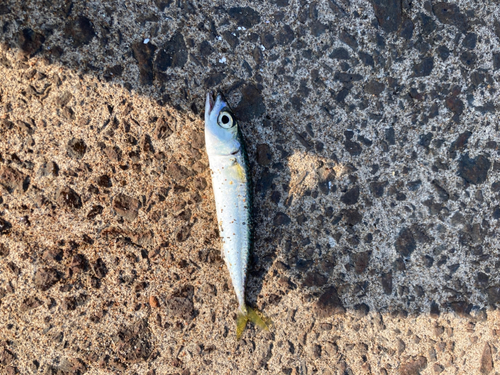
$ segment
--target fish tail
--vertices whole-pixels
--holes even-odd
[[[262,314],[258,309],[256,309],[246,306],[237,314],[237,323],[236,336],[238,341],[240,339],[245,329],[248,322],[249,321],[253,323],[258,327],[263,330],[268,330],[272,324],[271,319]]]

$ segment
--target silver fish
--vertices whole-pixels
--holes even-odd
[[[227,104],[219,93],[213,101],[212,93],[208,93],[206,98],[205,117],[205,135],[206,149],[212,174],[212,182],[216,206],[217,217],[222,246],[222,254],[229,272],[239,305],[236,334],[239,340],[249,320],[264,329],[268,329],[270,323],[269,319],[264,317],[257,311],[248,306],[245,301],[245,285],[248,260],[251,243],[251,211],[252,207],[250,181],[247,159],[242,136],[236,120]]]

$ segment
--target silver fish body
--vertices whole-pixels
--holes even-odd
[[[212,177],[212,182],[215,200],[218,224],[222,245],[222,254],[229,272],[239,305],[239,310],[237,317],[236,338],[240,338],[249,319],[262,329],[267,329],[272,322],[257,311],[248,306],[245,301],[245,289],[246,275],[251,242],[251,194],[248,164],[242,137],[234,116],[220,94],[213,101],[211,93],[207,93],[205,112],[205,141]]]
[[[236,122],[227,105],[219,94],[213,103],[210,93],[207,97],[205,120],[205,134],[206,148],[209,159],[220,235],[222,244],[222,254],[228,269],[239,304],[240,312],[245,313],[245,281],[250,247],[251,225],[251,208],[248,169],[241,136]]]

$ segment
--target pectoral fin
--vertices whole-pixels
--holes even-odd
[[[240,182],[245,183],[247,179],[246,175],[245,170],[242,165],[238,163],[237,159],[233,159],[233,163],[229,168],[230,177],[235,180]]]

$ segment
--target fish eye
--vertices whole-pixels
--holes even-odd
[[[222,128],[229,129],[232,127],[233,127],[234,123],[233,118],[231,113],[227,111],[221,111],[218,117],[218,123]]]

